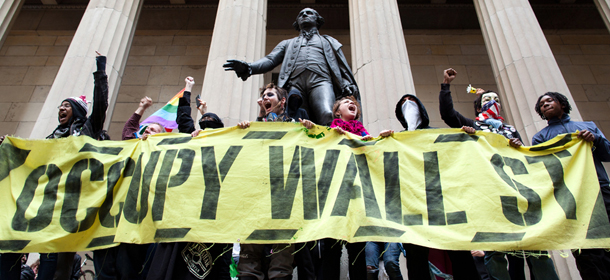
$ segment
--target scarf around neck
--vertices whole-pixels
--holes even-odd
[[[368,131],[365,129],[362,123],[356,120],[345,121],[341,119],[334,119],[331,124],[330,128],[339,127],[345,131],[361,136],[365,136],[369,135]]]

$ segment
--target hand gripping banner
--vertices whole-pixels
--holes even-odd
[[[414,243],[428,247],[459,250],[479,249],[488,250],[610,248],[610,229],[592,159],[591,144],[568,134],[534,147],[511,148],[506,139],[496,134],[479,132],[472,136],[455,129],[436,129],[396,133],[391,137],[364,142],[352,135],[341,135],[325,126],[308,130],[296,123],[253,123],[249,129],[230,128],[206,130],[195,139],[185,134],[159,134],[142,141],[96,141],[85,136],[53,140],[27,140],[8,137],[0,147],[0,252],[52,252],[89,250],[113,246],[120,242],[133,243],[174,242],[179,241],[225,243],[297,243],[329,237],[353,242],[378,241]]]

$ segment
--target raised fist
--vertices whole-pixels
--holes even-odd
[[[457,73],[458,72],[451,68],[444,70],[444,79],[443,83],[448,84],[456,78]]]

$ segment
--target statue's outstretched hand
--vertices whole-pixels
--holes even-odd
[[[244,81],[246,81],[251,74],[251,69],[248,63],[244,61],[239,60],[229,59],[223,66],[225,69],[225,71],[235,71],[236,75]]]

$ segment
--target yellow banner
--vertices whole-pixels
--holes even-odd
[[[0,148],[0,251],[39,252],[77,251],[114,246],[119,242],[141,243],[185,241],[223,243],[294,243],[330,237],[351,242],[368,241],[404,242],[445,249],[482,249],[486,250],[610,248],[610,227],[600,193],[591,153],[591,144],[580,140],[573,135],[563,135],[541,145],[516,149],[509,146],[506,139],[496,134],[479,132],[469,135],[455,129],[436,129],[396,133],[391,137],[364,142],[352,135],[341,135],[323,126],[308,130],[296,123],[253,123],[249,129],[229,128],[206,131],[196,138],[183,134],[158,134],[143,141],[96,141],[84,136],[53,140],[26,140],[8,137]]]

